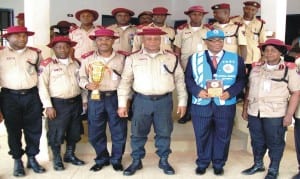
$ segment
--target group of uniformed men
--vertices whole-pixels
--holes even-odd
[[[170,145],[173,127],[172,112],[172,92],[176,87],[178,98],[177,112],[180,116],[179,123],[185,123],[192,118],[196,138],[197,148],[196,174],[203,175],[212,161],[215,176],[224,174],[223,168],[227,160],[235,110],[236,96],[245,88],[246,74],[250,71],[252,63],[261,59],[259,44],[265,42],[264,22],[254,17],[261,5],[254,1],[246,1],[243,8],[244,12],[242,16],[230,17],[230,5],[224,3],[211,6],[216,23],[208,25],[202,23],[203,16],[208,13],[202,6],[193,6],[184,12],[190,18],[189,22],[178,27],[175,34],[174,29],[166,25],[166,19],[169,14],[165,7],[156,7],[151,11],[145,11],[139,15],[142,25],[136,26],[130,24],[130,19],[135,13],[127,8],[116,8],[111,11],[117,23],[107,27],[93,25],[99,15],[95,10],[85,9],[76,12],[75,17],[82,24],[78,27],[72,26],[68,36],[55,36],[47,46],[53,50],[53,56],[46,59],[42,58],[40,50],[26,46],[28,37],[34,34],[25,27],[19,26],[9,27],[3,37],[7,39],[9,45],[0,49],[1,108],[8,134],[9,152],[15,160],[13,176],[24,176],[25,172],[21,157],[25,152],[28,157],[27,168],[31,168],[38,174],[46,171],[34,158],[39,152],[39,144],[42,128],[42,106],[48,122],[47,139],[53,153],[53,166],[55,170],[64,170],[63,160],[79,166],[85,163],[74,155],[76,144],[80,139],[81,114],[84,107],[88,112],[88,138],[96,153],[95,163],[90,170],[97,171],[110,164],[117,171],[123,171],[122,161],[127,135],[127,118],[131,107],[133,112],[131,119],[131,150],[132,163],[122,174],[132,175],[143,166],[141,161],[145,156],[145,144],[152,125],[154,126],[156,152],[160,158],[159,167],[167,174],[175,174],[174,168],[168,163],[168,157],[171,152]],[[207,80],[211,80],[212,87],[222,85],[224,90],[216,96],[207,92]],[[110,128],[112,143],[112,152],[107,151],[106,123]],[[66,151],[62,160],[61,156],[61,146],[66,140]],[[21,141],[22,129],[25,137],[26,147],[23,151]],[[252,170],[248,175],[257,172]]]

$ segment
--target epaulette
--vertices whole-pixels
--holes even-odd
[[[40,62],[40,66],[46,67],[49,63],[50,63],[54,60],[52,58],[48,58],[46,59],[45,59]]]
[[[291,62],[284,62],[285,66],[289,68],[289,69],[293,69],[298,67],[297,66],[295,63]]]
[[[242,26],[243,24],[239,22],[234,22],[234,24],[238,26]]]
[[[179,55],[179,53],[174,52],[170,50],[164,50],[165,52],[175,55],[177,58]]]
[[[261,66],[264,65],[265,62],[255,62],[253,63],[252,64],[252,68],[257,66]]]
[[[31,50],[38,52],[36,53],[41,53],[41,50],[37,48],[28,46],[27,48]]]
[[[117,53],[122,55],[127,56],[131,55],[131,53],[126,51],[119,50],[115,52],[117,52]]]
[[[0,46],[0,50],[3,50],[5,47],[6,46]]]
[[[257,18],[256,19],[260,21],[264,24],[265,24],[265,21],[263,19]]]
[[[79,26],[75,25],[71,25],[69,31],[69,32],[73,32],[75,30],[79,28]]]
[[[187,27],[188,27],[188,23],[185,23],[177,27],[178,30],[182,30]]]
[[[81,58],[84,59],[90,56],[95,52],[93,51],[89,51],[91,52],[88,52],[82,55]]]
[[[214,29],[213,24],[204,24],[203,26],[211,30],[213,30]]]

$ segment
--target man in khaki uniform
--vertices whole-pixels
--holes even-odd
[[[245,59],[245,63],[248,70],[250,71],[251,67],[251,64],[260,60],[261,56],[260,50],[257,46],[261,43],[264,43],[266,39],[264,24],[263,20],[258,19],[255,17],[260,7],[260,3],[253,1],[248,1],[244,2],[244,6],[245,5],[243,9],[244,13],[243,16],[237,16],[232,18],[231,21],[239,23],[245,26],[245,34],[247,41],[247,58]]]
[[[178,95],[178,105],[177,112],[181,117],[186,113],[187,93],[185,87],[183,70],[176,59],[175,55],[160,49],[161,36],[167,33],[158,28],[154,28],[150,29],[145,29],[137,35],[142,35],[142,40],[145,48],[127,57],[121,81],[118,90],[118,114],[122,117],[128,117],[128,111],[127,100],[129,99],[132,88],[135,92],[135,96],[133,102],[133,113],[131,131],[131,145],[132,151],[131,156],[133,160],[131,165],[124,171],[123,175],[133,175],[137,170],[142,168],[142,164],[141,159],[145,157],[145,144],[152,125],[152,123],[156,134],[155,141],[155,145],[157,148],[157,153],[160,158],[159,164],[159,168],[163,169],[164,173],[170,175],[176,173],[172,167],[168,162],[168,157],[171,152],[170,146],[171,138],[171,134],[173,129],[172,110],[173,103],[172,100],[172,92],[176,87]]]
[[[130,24],[131,15],[132,17],[134,14],[134,12],[128,9],[124,8],[117,8],[113,10],[112,9],[112,14],[115,18],[117,23],[107,27],[107,28],[112,30],[116,33],[114,34],[120,38],[115,39],[114,46],[113,44],[113,49],[116,51],[121,50],[119,51],[124,51],[128,53],[130,53],[132,50],[133,39],[136,32],[136,28],[135,26]]]
[[[268,173],[264,179],[276,179],[278,175],[280,162],[285,148],[285,132],[287,128],[292,122],[293,115],[299,102],[300,88],[300,75],[297,73],[295,64],[282,61],[281,56],[285,55],[289,47],[279,40],[275,39],[269,39],[264,43],[260,47],[266,60],[265,62],[256,63],[251,71],[249,78],[249,87],[243,109],[243,118],[247,120],[251,138],[251,143],[253,150],[254,162],[253,166],[241,172],[246,175],[251,175],[265,170],[263,162],[263,158],[267,150],[271,161],[269,165]]]
[[[81,24],[79,27],[75,26],[75,27],[72,26],[70,31],[69,36],[71,40],[77,42],[76,46],[74,46],[75,54],[74,53],[75,58],[80,59],[82,55],[90,51],[95,49],[95,45],[93,41],[89,39],[89,35],[93,35],[97,29],[102,28],[98,26],[96,26],[92,23],[97,20],[99,15],[97,11],[89,9],[83,9],[75,13],[75,18],[81,22]]]
[[[182,25],[177,28],[177,32],[175,38],[174,45],[174,49],[175,53],[179,54],[180,63],[184,71],[185,71],[190,55],[194,54],[194,53],[203,51],[207,48],[205,43],[203,39],[205,39],[206,35],[206,32],[210,29],[203,25],[202,20],[205,14],[209,13],[207,12],[206,12],[202,6],[193,6],[188,9],[188,10],[183,13],[187,15],[188,15],[190,19],[190,22]],[[188,103],[188,108],[187,112],[184,117],[180,118],[177,122],[183,124],[191,120],[189,112],[189,106],[190,102],[189,102]],[[189,97],[189,100],[190,101],[191,97]]]
[[[144,11],[142,12],[138,15],[138,17],[139,25],[144,26],[148,25],[148,24],[152,23],[152,19],[153,15],[151,11]]]
[[[139,26],[139,29],[136,31],[140,32],[145,28],[158,28],[167,33],[161,37],[161,44],[160,48],[163,50],[168,50],[173,51],[172,44],[173,41],[175,37],[175,32],[173,28],[167,25],[165,21],[166,21],[167,16],[172,14],[170,14],[168,13],[168,9],[167,9],[163,7],[156,7],[152,9],[153,18],[153,22],[148,25],[144,26]],[[140,37],[135,35],[133,45],[133,49],[132,51],[134,52],[141,49],[142,47],[142,41]]]
[[[71,47],[75,46],[77,42],[71,41],[68,37],[60,36],[55,36],[47,46],[53,49],[55,55],[42,61],[39,70],[40,71],[39,78],[39,93],[48,121],[48,130],[47,135],[48,141],[53,153],[53,166],[55,170],[64,170],[64,167],[61,156],[61,144],[63,144],[66,138],[66,152],[64,156],[64,161],[77,165],[82,165],[85,163],[76,157],[74,153],[76,144],[80,139],[81,117],[82,110],[81,89],[78,84],[78,77],[79,65],[77,61],[69,57]],[[84,103],[88,103],[86,99],[83,99]]]
[[[2,36],[4,38],[8,41],[8,47],[0,47],[0,86],[2,87],[1,92],[0,107],[3,114],[4,120],[8,135],[8,139],[9,153],[14,160],[14,170],[13,175],[17,177],[25,176],[24,166],[21,158],[25,152],[28,158],[27,163],[27,168],[32,168],[35,173],[44,173],[45,169],[36,161],[35,156],[40,152],[39,147],[42,130],[42,108],[37,87],[38,82],[37,77],[37,68],[42,58],[40,52],[40,50],[32,47],[27,47],[28,36],[34,35],[34,32],[28,31],[26,27],[20,26],[12,26],[7,29],[7,33]],[[22,134],[24,134],[26,146],[25,149],[22,149]]]
[[[235,23],[231,20],[230,19],[230,5],[225,3],[221,3],[223,4],[217,4],[212,6],[211,8],[213,11],[214,18],[218,21],[213,24],[213,28],[222,30],[225,34],[224,45],[224,50],[226,50],[232,52],[237,53],[246,60],[247,54],[247,47],[246,49],[247,41],[245,35],[245,27],[240,24]]]
[[[122,161],[122,157],[125,150],[125,146],[127,135],[127,120],[120,119],[117,113],[118,106],[117,91],[116,91],[120,81],[120,75],[123,70],[125,56],[113,50],[112,46],[118,37],[114,35],[114,31],[107,29],[100,29],[95,32],[95,35],[91,35],[90,38],[95,41],[98,49],[90,52],[82,56],[82,65],[79,72],[80,76],[80,80],[79,84],[81,87],[89,90],[88,107],[88,136],[89,140],[96,152],[95,165],[92,166],[90,170],[95,172],[100,170],[105,166],[112,164],[114,170],[119,171],[123,170]],[[107,143],[106,128],[107,124],[109,125],[112,143],[112,150],[110,156],[107,147]]]

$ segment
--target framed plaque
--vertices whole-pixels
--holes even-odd
[[[223,81],[221,80],[207,80],[206,83],[207,91],[209,96],[212,97],[220,97],[222,95],[223,91]]]

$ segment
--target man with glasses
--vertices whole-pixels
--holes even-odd
[[[197,147],[197,153],[198,157],[196,161],[197,167],[195,173],[202,176],[206,171],[206,168],[212,163],[215,175],[223,175],[224,171],[223,168],[227,160],[234,118],[236,110],[236,95],[245,87],[245,69],[243,59],[235,53],[230,52],[223,50],[225,36],[223,31],[219,30],[211,30],[206,33],[206,38],[205,40],[208,50],[193,54],[190,58],[187,66],[185,79],[188,91],[192,94],[191,114],[195,135]]]

